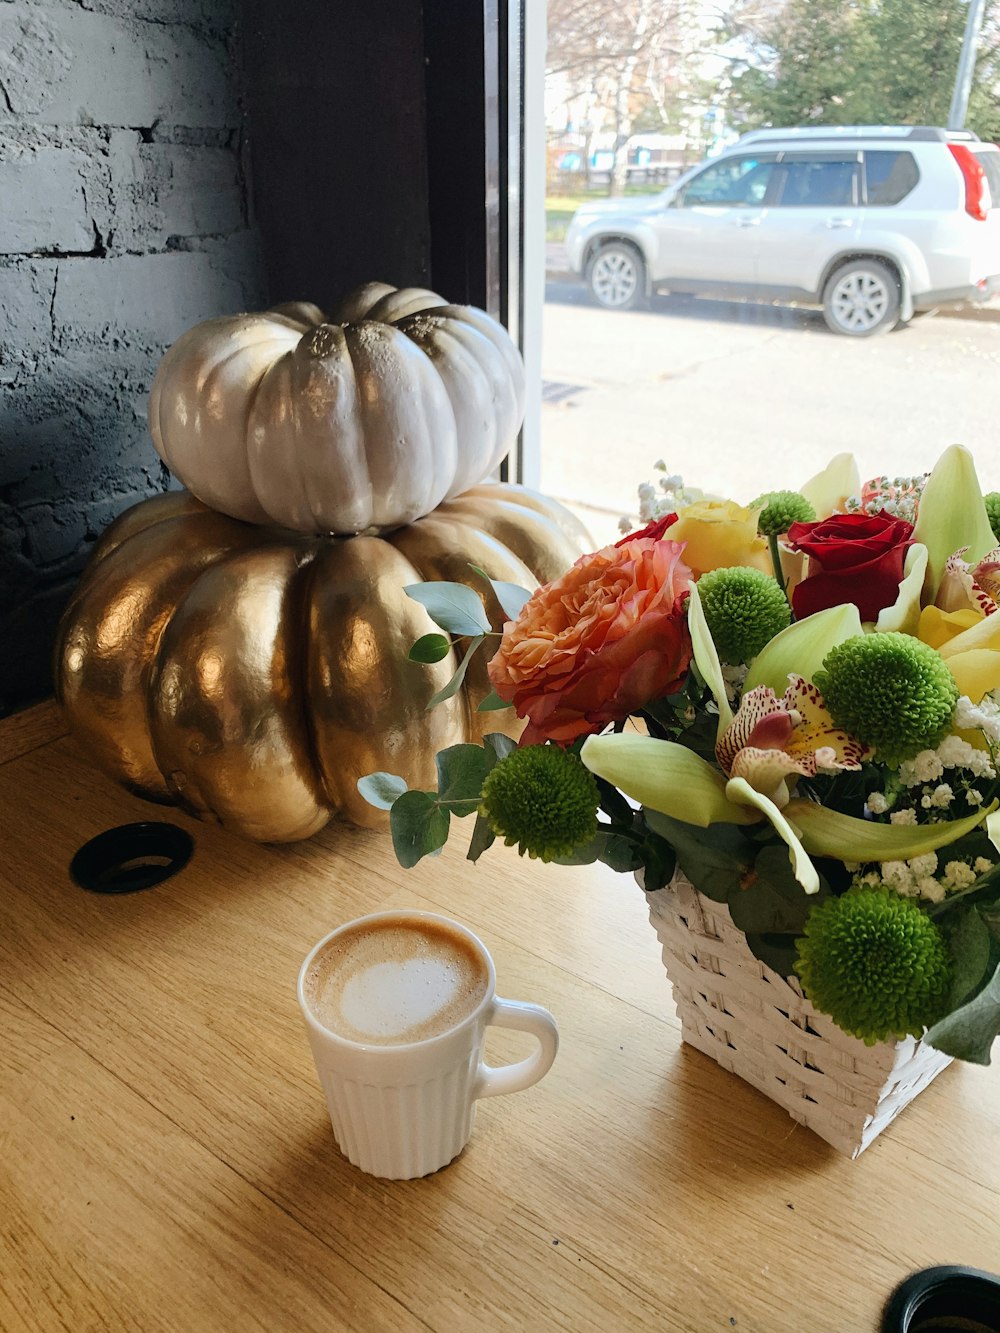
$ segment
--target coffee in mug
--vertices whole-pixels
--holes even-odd
[[[477,1099],[529,1088],[550,1069],[559,1043],[555,1019],[541,1006],[496,997],[494,961],[479,939],[456,921],[425,911],[382,912],[345,924],[314,946],[299,972],[298,997],[337,1144],[352,1163],[377,1176],[401,1180],[430,1174],[451,1162],[463,1149],[471,1134]],[[504,1067],[491,1067],[481,1060],[487,1027],[492,1024],[531,1032],[540,1048],[526,1059]]]
[[[450,1030],[474,1011],[482,1001],[489,984],[489,974],[478,953],[464,935],[446,924],[439,925],[420,917],[400,917],[342,930],[316,955],[305,978],[304,993],[311,1012],[323,1026],[335,1034],[355,1042],[390,1045],[422,1041]]]

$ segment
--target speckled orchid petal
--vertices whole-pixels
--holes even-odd
[[[811,776],[821,769],[827,771],[834,769],[860,770],[862,763],[871,753],[871,748],[836,726],[816,686],[800,676],[792,676],[783,701],[784,708],[797,712],[800,719],[785,750],[792,756],[812,763],[812,768],[801,770]],[[820,759],[819,751],[832,752],[832,761],[826,752]]]
[[[983,557],[973,570],[973,576],[978,586],[990,596],[994,604],[994,609],[1000,605],[1000,546],[997,546]]]
[[[777,692],[785,689],[790,676],[796,674],[811,680],[832,648],[864,632],[857,607],[851,602],[825,609],[794,623],[775,636],[755,659],[750,668],[745,684],[746,691],[761,685],[767,685]]]
[[[971,560],[977,563],[997,545],[987,514],[972,455],[964,446],[954,445],[946,450],[934,467],[922,493],[913,538],[928,547],[929,559],[925,583],[925,601],[935,601],[949,556],[964,546],[968,548]]]
[[[948,558],[935,601],[936,608],[945,613],[975,611],[985,616],[995,613],[997,609],[996,593],[1000,591],[1000,580],[997,576],[1000,548],[991,552],[974,568],[963,559],[969,548],[963,547]]]
[[[915,636],[921,608],[921,596],[927,570],[928,554],[926,546],[916,543],[908,548],[904,565],[904,574],[895,603],[880,610],[874,628],[879,632],[900,632]]]
[[[813,505],[817,519],[824,519],[836,512],[842,512],[847,498],[860,492],[861,483],[859,469],[853,455],[849,453],[841,453],[833,458],[826,468],[806,482],[800,489],[800,494]]]
[[[715,753],[720,766],[726,773],[730,773],[736,755],[744,748],[752,743],[759,747],[783,749],[795,723],[773,690],[765,685],[744,694],[735,718],[718,740]],[[768,723],[773,731],[761,730]]]
[[[756,791],[772,800],[780,808],[784,807],[791,798],[787,779],[793,775],[797,777],[805,775],[810,771],[810,765],[780,749],[767,749],[752,747],[743,747],[734,758],[731,769],[731,778],[744,780]],[[815,773],[816,766],[814,760],[811,767]]]

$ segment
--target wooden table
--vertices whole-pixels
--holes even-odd
[[[333,826],[307,844],[257,847],[168,810],[196,839],[195,857],[182,873],[154,890],[116,898],[83,893],[67,876],[69,857],[85,839],[114,824],[164,815],[100,778],[45,708],[15,726],[0,773],[0,993],[4,1038],[0,1048],[0,1329],[17,1330],[393,1330],[518,1330],[844,1333],[875,1329],[884,1297],[911,1270],[948,1261],[1000,1271],[1000,1070],[951,1067],[858,1162],[842,1158],[758,1093],[681,1043],[672,1003],[639,890],[602,868],[545,868],[496,847],[476,868],[463,861],[464,841],[409,873],[398,868],[386,837]],[[553,1071],[532,1091],[481,1103],[472,1144],[455,1164],[427,1180],[391,1184],[362,1175],[337,1153],[293,994],[298,964],[314,940],[350,916],[398,904],[442,910],[473,926],[495,954],[501,993],[546,1004],[559,1019],[563,1043]],[[489,1054],[503,1060],[526,1053],[526,1037],[499,1032]]]

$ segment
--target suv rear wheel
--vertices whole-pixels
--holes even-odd
[[[900,293],[896,276],[886,264],[874,259],[859,258],[848,261],[835,270],[828,280],[823,293],[823,310],[826,323],[833,332],[855,337],[866,337],[885,332],[894,326],[899,317]]]
[[[598,303],[607,309],[624,310],[633,309],[642,303],[645,297],[646,275],[644,261],[636,250],[628,244],[613,242],[598,249],[588,263],[586,277],[591,292]]]

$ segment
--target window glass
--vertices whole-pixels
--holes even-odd
[[[974,152],[976,159],[984,169],[991,199],[986,206],[991,207],[1000,207],[1000,154],[995,151],[982,150]]]
[[[837,207],[853,205],[857,200],[856,180],[857,164],[855,160],[815,160],[804,159],[787,161],[782,166],[782,184],[777,205],[784,207]]]
[[[913,189],[920,177],[911,153],[903,152],[874,150],[865,152],[865,167],[868,205],[885,206],[897,204]]]
[[[692,207],[700,205],[759,206],[763,203],[770,177],[774,169],[774,161],[762,161],[757,156],[732,158],[713,164],[689,182],[678,199],[678,204],[683,207]]]

